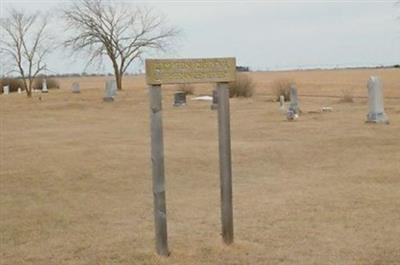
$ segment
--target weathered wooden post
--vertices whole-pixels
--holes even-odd
[[[226,244],[229,244],[233,243],[233,218],[232,195],[232,181],[231,158],[230,123],[229,94],[228,83],[218,83],[217,89],[218,101],[218,124],[219,146],[220,182],[221,194],[221,212],[222,234],[223,239]]]
[[[156,252],[160,255],[165,256],[169,256],[167,237],[167,229],[166,206],[165,197],[166,199],[165,188],[164,163],[163,127],[162,126],[162,106],[161,85],[151,85],[149,89],[150,103],[151,140],[151,157],[153,181],[154,214],[156,242]]]

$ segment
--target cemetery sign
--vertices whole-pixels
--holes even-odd
[[[170,84],[189,83],[225,82],[230,82],[235,81],[236,67],[236,62],[235,58],[208,58],[204,59],[146,59],[146,74],[147,84],[152,85]]]
[[[146,79],[149,86],[150,112],[151,158],[153,181],[154,214],[155,226],[156,252],[160,255],[165,256],[169,256],[167,233],[166,195],[165,182],[164,157],[163,129],[162,122],[162,102],[161,87],[165,84],[200,83],[213,82],[217,82],[217,94],[218,102],[216,107],[218,111],[218,128],[219,150],[220,178],[222,239],[228,245],[233,243],[233,219],[232,186],[231,148],[230,127],[229,92],[228,83],[236,80],[236,58],[207,58],[205,59],[146,59]]]

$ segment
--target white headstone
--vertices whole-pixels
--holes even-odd
[[[22,89],[20,88],[18,88],[18,94],[21,94],[22,93]]]
[[[283,95],[280,95],[280,108],[283,108],[281,109],[285,108],[285,100]]]
[[[367,116],[367,122],[376,123],[389,123],[388,119],[384,111],[383,91],[382,84],[378,76],[371,76],[368,81],[367,88],[368,86],[368,100],[369,112]]]
[[[3,86],[3,94],[8,95],[10,90],[9,87],[9,85],[5,86]]]
[[[105,101],[113,101],[117,91],[116,81],[114,80],[107,80],[105,86],[105,97],[102,99]]]
[[[80,93],[80,84],[76,82],[75,81],[72,85],[72,92],[75,93]]]
[[[42,93],[47,93],[48,92],[47,83],[46,79],[44,78],[43,77],[42,86]]]

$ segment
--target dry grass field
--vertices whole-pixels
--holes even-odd
[[[400,264],[400,69],[367,69],[362,70],[346,70],[251,73],[257,85],[255,97],[248,99],[231,99],[231,118],[235,243],[229,247],[223,246],[220,234],[220,212],[217,128],[216,112],[210,110],[209,102],[189,101],[187,107],[177,108],[172,107],[173,86],[166,86],[163,91],[167,208],[170,258],[158,257],[154,251],[153,203],[150,158],[148,98],[143,76],[124,78],[125,87],[111,104],[102,102],[105,78],[60,79],[61,88],[42,95],[35,93],[33,100],[17,94],[0,95],[0,167],[0,265],[46,264],[154,264],[187,265],[214,264],[395,265]],[[291,78],[297,81],[303,115],[296,122],[288,122],[279,110],[279,104],[272,101],[271,83],[278,78]],[[380,76],[384,82],[385,106],[391,125],[364,124],[367,112],[367,78],[374,74]],[[355,97],[355,103],[339,103],[343,89],[352,89]],[[71,83],[79,80],[82,90],[80,94],[71,94]],[[211,93],[211,85],[196,86],[196,94]],[[331,106],[334,112],[320,113],[321,106]]]

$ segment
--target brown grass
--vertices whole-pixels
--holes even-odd
[[[177,91],[181,91],[183,92],[187,95],[193,95],[195,91],[195,89],[194,85],[190,84],[180,84],[178,85],[177,86]]]
[[[283,79],[279,79],[274,81],[272,85],[273,92],[276,101],[279,101],[281,95],[284,96],[285,101],[290,101],[290,88],[294,81],[290,79],[285,78]]]
[[[49,89],[56,89],[60,88],[60,86],[57,80],[52,78],[46,78],[46,82],[48,90]],[[33,89],[42,90],[43,80],[44,77],[39,76],[39,77],[36,78],[33,83]]]
[[[19,87],[20,88],[22,89],[24,86],[23,82],[21,79],[11,78],[2,78],[4,79],[0,79],[0,93],[3,93],[3,87],[7,85],[9,86],[9,92],[17,92]]]
[[[154,239],[152,184],[150,169],[148,96],[143,77],[125,78],[125,87],[111,104],[103,103],[104,78],[80,78],[81,94],[72,94],[70,88],[75,79],[60,79],[61,88],[42,95],[34,93],[32,100],[23,95],[0,95],[1,144],[0,175],[0,264],[21,264],[163,264],[168,265],[233,264],[378,265],[400,265],[400,164],[400,111],[398,86],[400,79],[399,71],[386,70],[314,71],[251,74],[258,86],[254,97],[247,100],[231,99],[231,113],[235,244],[229,248],[223,245],[220,236],[220,226],[217,125],[217,113],[210,110],[208,102],[190,101],[184,109],[172,107],[174,89],[171,85],[163,87],[163,105],[168,224],[171,254],[170,258],[159,258],[154,253]],[[277,103],[265,100],[273,97],[270,87],[272,80],[285,77],[296,79],[299,90],[312,96],[299,95],[304,113],[296,123],[289,123],[279,111]],[[366,79],[376,71],[382,77],[385,87],[385,106],[391,125],[364,124],[367,108]],[[342,87],[355,86],[354,104],[338,104]],[[307,113],[328,104],[335,110],[329,113]],[[199,86],[200,92],[211,92],[212,85]]]
[[[234,82],[229,83],[229,93],[231,98],[234,97],[241,97],[248,98],[253,96],[255,88],[255,84],[251,76],[246,73],[237,73],[236,76],[236,81]]]
[[[348,89],[343,89],[342,92],[342,99],[341,97],[340,102],[345,103],[353,103],[354,101],[354,96],[353,89],[351,88],[346,88]]]

